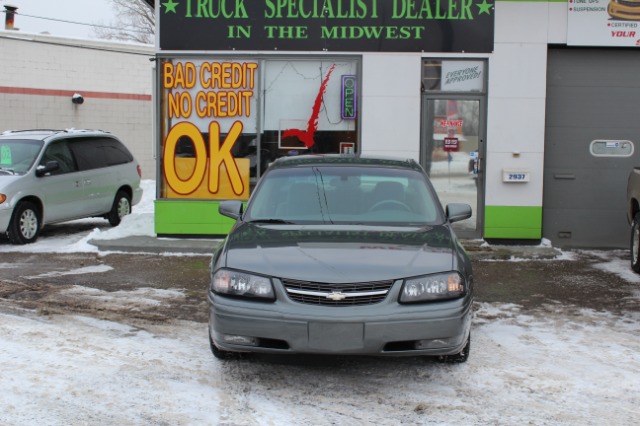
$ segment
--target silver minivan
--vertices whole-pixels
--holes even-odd
[[[131,206],[137,204],[142,196],[140,166],[131,153],[120,140],[108,132],[97,130],[28,130],[3,132],[0,136],[0,233],[5,233],[12,244],[25,244],[34,242],[43,226],[47,224],[89,217],[104,217],[113,226],[119,225],[122,217],[131,212]]]

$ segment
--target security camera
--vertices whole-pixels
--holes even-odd
[[[80,94],[77,93],[72,96],[72,103],[77,104],[83,104],[84,100],[83,96]]]

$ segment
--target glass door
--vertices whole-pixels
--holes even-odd
[[[458,236],[464,238],[481,238],[483,205],[481,196],[483,185],[482,172],[482,160],[484,156],[484,116],[483,97],[454,96],[427,97],[423,108],[424,128],[421,156],[422,165],[429,175],[443,205],[450,203],[467,203],[473,208],[473,215],[470,219],[452,224]]]

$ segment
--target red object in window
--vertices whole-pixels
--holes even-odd
[[[334,63],[330,68],[320,87],[320,89],[313,106],[312,114],[308,122],[307,130],[295,129],[288,129],[283,132],[282,138],[291,137],[297,137],[308,148],[312,147],[315,144],[314,137],[318,127],[318,121],[320,110],[322,103],[322,98],[327,86],[329,78],[336,65]]]
[[[443,147],[445,152],[457,152],[459,149],[459,142],[458,138],[444,138],[444,147]]]

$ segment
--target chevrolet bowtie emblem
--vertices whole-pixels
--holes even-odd
[[[339,301],[344,300],[347,296],[341,292],[332,292],[325,297],[328,299],[330,299],[334,301]]]

